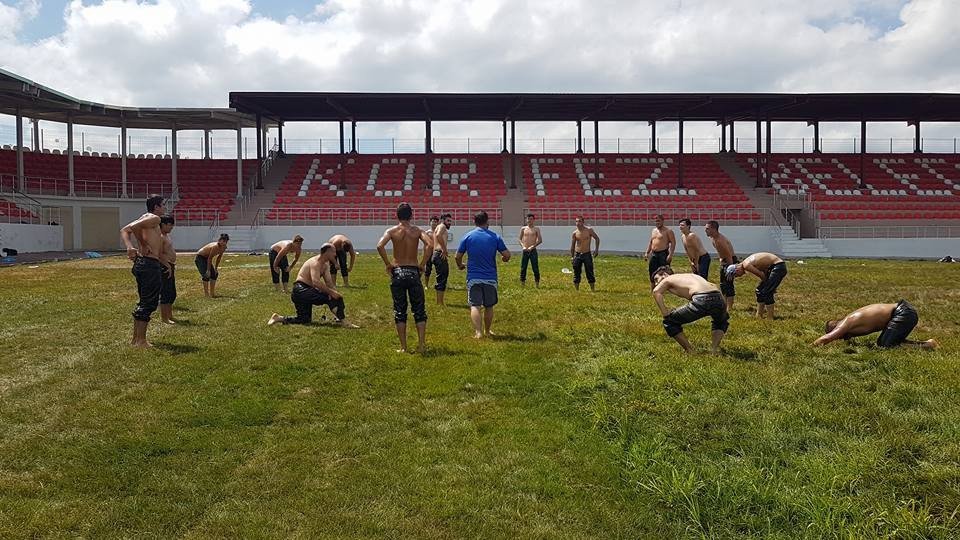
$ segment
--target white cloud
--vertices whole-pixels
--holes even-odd
[[[875,26],[869,13],[880,11],[893,20],[899,0],[714,1],[710,0],[645,1],[589,0],[327,0],[302,16],[276,20],[258,14],[245,0],[159,0],[154,3],[114,0],[89,5],[75,0],[66,8],[64,32],[33,44],[17,41],[17,32],[37,11],[37,1],[0,6],[0,66],[80,98],[122,105],[151,106],[225,106],[230,90],[515,91],[783,91],[960,91],[958,62],[960,3],[949,0],[914,0],[899,10],[899,26],[891,30]],[[646,136],[647,126],[610,124],[602,127],[602,133]],[[573,129],[544,126],[546,136],[573,136]],[[421,136],[414,125],[390,130],[403,136]],[[692,134],[714,130],[697,126]]]

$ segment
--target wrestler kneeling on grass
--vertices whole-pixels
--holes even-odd
[[[339,325],[350,328],[358,328],[345,320],[345,304],[342,296],[332,285],[333,281],[330,271],[330,264],[334,259],[336,255],[335,249],[330,243],[322,245],[320,254],[309,259],[303,263],[299,272],[290,297],[296,309],[297,316],[286,317],[274,313],[267,322],[269,326],[277,323],[288,324],[300,324],[307,325],[312,322],[312,309],[314,305],[327,305],[333,313]]]
[[[719,345],[729,325],[729,317],[724,298],[718,287],[696,274],[689,273],[675,274],[669,266],[662,266],[653,273],[653,297],[663,316],[663,325],[668,335],[674,339],[689,354],[693,349],[683,332],[682,326],[708,316],[712,317],[712,335],[711,352],[715,353],[719,352]],[[669,311],[664,303],[663,296],[668,292],[682,298],[690,300],[689,304]]]
[[[816,340],[812,345],[820,346],[839,339],[847,340],[880,331],[876,344],[880,347],[891,348],[901,345],[918,346],[925,349],[934,349],[938,347],[937,340],[915,341],[906,339],[918,322],[918,314],[911,304],[901,299],[897,304],[873,304],[862,307],[849,314],[840,321],[832,320],[826,323],[825,334]]]

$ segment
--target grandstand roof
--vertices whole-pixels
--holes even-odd
[[[231,92],[229,104],[238,111],[268,116],[283,121],[333,121],[344,120],[367,121],[567,121],[645,121],[656,120],[717,121],[722,119],[742,121],[764,120],[781,121],[896,121],[901,122],[960,121],[960,94],[930,93],[835,93],[803,94],[747,93],[600,94],[502,93],[337,93],[315,92]]]
[[[255,117],[226,108],[145,108],[113,106],[77,99],[4,70],[0,69],[0,114],[16,115],[18,105],[24,117],[66,123],[70,112],[75,124],[118,127],[124,122],[128,128],[170,129],[175,122],[178,129],[236,129],[238,122],[244,127],[255,127]]]

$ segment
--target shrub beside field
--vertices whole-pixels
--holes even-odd
[[[598,292],[573,291],[561,257],[542,257],[542,289],[519,288],[517,260],[501,267],[503,283],[495,328],[502,336],[477,343],[471,339],[462,274],[453,270],[447,308],[435,308],[428,290],[428,354],[398,355],[386,274],[375,257],[363,254],[345,293],[348,317],[363,328],[265,326],[272,311],[293,314],[288,297],[271,291],[265,257],[230,256],[224,263],[218,300],[204,299],[188,257],[183,257],[175,315],[184,321],[174,328],[151,323],[152,352],[127,349],[135,293],[128,263],[119,258],[0,269],[0,337],[0,536],[183,536],[650,537],[951,537],[960,534],[960,381],[956,363],[960,268],[931,262],[812,261],[791,267],[778,301],[780,321],[757,321],[749,313],[755,281],[743,277],[723,355],[685,355],[663,332],[641,261],[604,255],[597,262]],[[921,311],[916,336],[939,338],[940,351],[877,350],[869,337],[816,350],[808,346],[827,320],[863,304],[908,298]],[[701,320],[686,331],[693,342],[706,351],[710,323]]]

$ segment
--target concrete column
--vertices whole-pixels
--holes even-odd
[[[583,154],[582,141],[582,123],[579,119],[576,123],[577,131],[577,135],[576,154]]]
[[[425,153],[429,154],[432,153],[432,136],[431,121],[426,119],[425,124]]]
[[[816,153],[821,153],[820,130],[820,124],[818,120],[813,122],[814,133],[813,152]]]
[[[761,154],[762,148],[762,142],[761,119],[756,119],[756,144],[755,161],[756,165],[755,184],[755,188],[761,187],[762,183],[762,170]]]
[[[594,182],[597,187],[602,187],[602,183],[600,181],[600,172],[599,149],[599,122],[595,120],[594,123],[594,152],[595,156],[594,163],[594,171],[595,177]]]
[[[735,121],[731,121],[729,124],[729,135],[730,139],[729,146],[730,151],[736,153],[735,125]]]
[[[204,159],[211,159],[210,146],[210,132],[209,128],[204,130],[203,149]]]
[[[502,123],[502,130],[503,134],[502,143],[502,153],[507,153],[508,151],[507,142],[508,138],[507,131],[507,122],[505,119]]]
[[[683,188],[684,174],[683,158],[684,150],[684,123],[681,119],[678,124],[679,131],[678,174],[678,188]]]
[[[257,180],[256,189],[263,189],[262,176],[263,154],[263,139],[264,137],[262,121],[262,116],[259,114],[256,115],[257,149]]]
[[[123,199],[128,197],[127,182],[127,156],[128,152],[127,145],[127,131],[125,123],[125,120],[121,120],[121,172],[122,194]]]
[[[345,152],[344,127],[344,122],[339,120],[339,143],[340,153],[342,156]]]
[[[720,150],[722,154],[727,152],[727,146],[726,125],[726,121],[722,120],[720,124],[721,130],[721,146]]]
[[[510,123],[510,178],[510,189],[516,189],[517,185],[516,180],[516,153],[515,138],[515,121],[511,120]]]
[[[864,184],[865,166],[865,156],[867,149],[867,125],[865,120],[861,120],[861,134],[860,157],[860,165],[858,186],[862,186]]]
[[[17,158],[17,182],[18,188],[21,192],[25,192],[25,185],[23,147],[23,117],[19,105],[16,109],[16,132]]]
[[[77,250],[83,249],[82,240],[83,236],[82,231],[82,215],[81,206],[74,204],[72,206],[73,238],[73,242],[72,249]]]
[[[42,150],[40,146],[40,138],[39,119],[32,119],[33,131],[33,153],[41,153]]]
[[[278,154],[283,155],[285,150],[284,146],[283,133],[283,122],[278,122]]]
[[[357,131],[356,124],[357,124],[355,120],[351,120],[351,153],[355,154],[358,153],[357,140]]]
[[[922,153],[921,134],[921,125],[919,121],[914,124],[915,129],[914,144],[914,153]]]
[[[243,165],[242,161],[242,126],[239,122],[236,129],[237,135],[237,196],[238,198],[243,196],[243,184],[242,169]]]
[[[649,122],[651,129],[651,153],[655,154],[658,153],[657,143],[656,128],[656,121],[651,121]]]
[[[67,156],[68,170],[69,192],[69,196],[75,196],[75,182],[74,159],[73,153],[74,149],[73,118],[72,113],[68,113],[67,128]]]
[[[171,131],[171,144],[172,154],[171,169],[172,191],[172,197],[178,198],[178,190],[177,167],[178,160],[177,129],[176,125],[174,124]]]
[[[764,168],[765,176],[763,185],[765,187],[770,185],[770,167],[772,147],[772,122],[768,119],[766,126],[766,144],[765,151],[766,155],[764,161]]]

